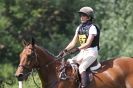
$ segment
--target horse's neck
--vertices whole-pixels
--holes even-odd
[[[53,60],[54,62],[54,57],[43,51],[39,51],[41,52],[38,52],[38,58],[40,67],[41,66],[39,70],[38,69],[39,76],[41,80],[43,88],[45,87],[46,88],[55,88],[56,86],[57,79],[56,72],[56,64],[55,63],[51,63]],[[52,64],[49,64],[50,63]],[[49,66],[46,66],[47,65]]]
[[[38,73],[42,83],[43,88],[55,88],[57,84],[57,78],[55,73],[57,72],[54,72],[54,70],[51,71],[50,68],[46,68],[45,70],[45,67],[43,71],[43,69],[38,70]],[[52,73],[52,71],[53,71],[53,72]]]

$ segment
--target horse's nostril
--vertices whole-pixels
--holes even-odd
[[[19,77],[24,75],[21,73],[19,74],[15,74],[15,77]]]
[[[19,74],[18,77],[22,77],[23,75],[24,74]]]
[[[18,80],[18,81],[22,81],[23,79],[23,74],[18,74],[20,75],[16,75],[16,76]]]

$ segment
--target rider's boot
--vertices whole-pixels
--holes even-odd
[[[81,73],[81,88],[88,88],[89,82],[88,78],[89,79],[88,77],[90,76],[87,76],[87,72],[85,71]]]

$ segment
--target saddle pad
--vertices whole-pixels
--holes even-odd
[[[101,66],[102,65],[98,62],[99,63],[95,66],[90,67],[90,69],[93,73],[97,73],[96,69],[97,71]]]

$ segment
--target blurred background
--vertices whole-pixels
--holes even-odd
[[[0,88],[18,88],[18,84],[15,77],[14,76],[15,71],[19,62],[19,54],[22,50],[23,48],[22,44],[22,40],[25,40],[30,41],[32,36],[35,38],[36,42],[38,45],[43,47],[55,55],[57,55],[71,40],[75,32],[76,27],[79,25],[80,21],[79,16],[77,13],[81,7],[85,6],[89,6],[93,8],[95,12],[95,24],[101,29],[100,42],[100,51],[99,60],[103,61],[104,60],[110,59],[114,57],[123,56],[133,56],[133,4],[133,0],[0,0]],[[35,84],[33,81],[31,76],[26,83],[25,81],[25,88],[31,87],[32,88],[36,88]],[[38,85],[40,85],[40,82],[36,72],[34,76]]]

